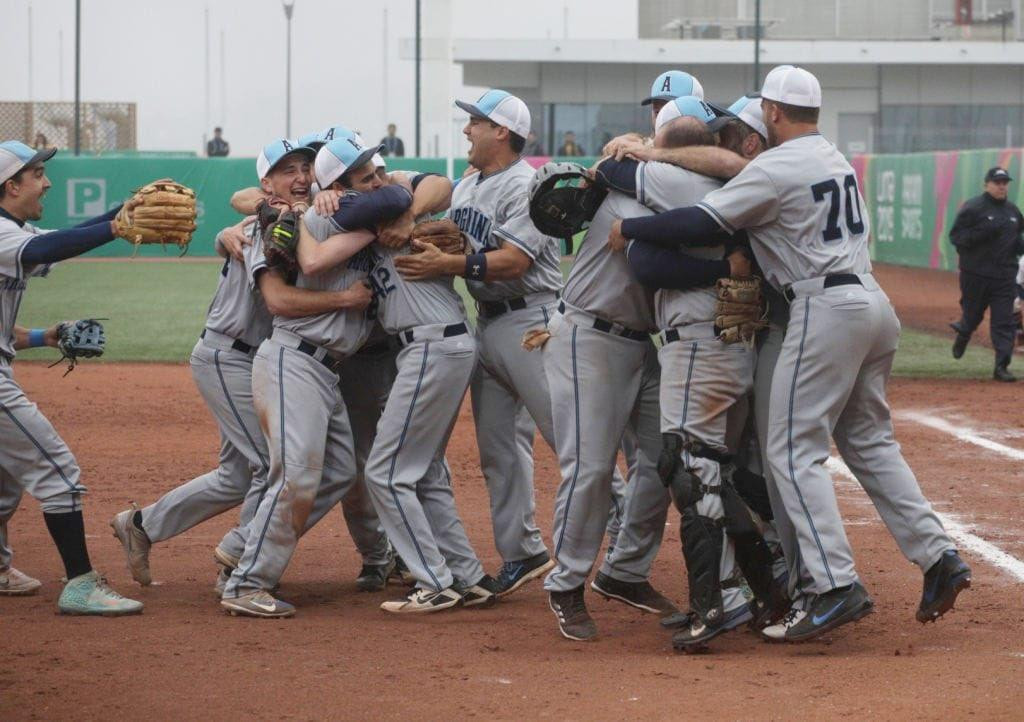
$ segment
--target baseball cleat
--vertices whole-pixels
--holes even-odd
[[[365,564],[363,565],[359,574],[356,579],[356,586],[360,591],[369,592],[376,592],[385,589],[388,579],[395,567],[395,559],[393,556],[384,564],[377,565]]]
[[[541,576],[554,567],[554,562],[546,551],[532,557],[516,561],[503,563],[497,577],[497,583],[499,588],[498,595],[500,597],[510,594],[528,582]]]
[[[496,603],[498,598],[497,593],[498,588],[496,580],[489,575],[485,574],[476,584],[464,586],[456,582],[455,588],[462,596],[462,605],[465,607],[488,607],[492,606]]]
[[[953,607],[959,593],[971,586],[971,571],[955,550],[948,550],[940,558],[925,574],[923,592],[916,618],[921,623],[934,622]]]
[[[648,581],[636,582],[623,582],[599,571],[589,587],[606,599],[619,601],[642,611],[666,616],[678,613],[678,608],[668,599],[652,587]]]
[[[12,567],[0,571],[0,596],[27,596],[35,594],[42,585],[40,581],[27,575]]]
[[[1017,380],[1016,376],[1011,373],[1005,365],[1001,366],[996,366],[993,373],[993,379],[1002,382],[1016,382]]]
[[[584,598],[584,585],[565,592],[549,592],[549,606],[556,616],[561,634],[568,639],[576,641],[589,641],[597,637],[597,626],[587,611]]]
[[[810,640],[845,624],[856,621],[873,612],[873,602],[862,585],[858,582],[834,589],[816,597],[804,616],[786,629],[784,642],[801,642]]]
[[[230,578],[232,572],[221,566],[218,570],[214,588],[213,589],[218,599],[222,599],[227,582]]]
[[[387,582],[403,586],[413,586],[417,581],[402,558],[396,552],[394,566],[388,577]]]
[[[438,591],[416,588],[406,598],[386,601],[380,605],[381,609],[387,612],[397,614],[426,613],[439,611],[453,607],[462,603],[462,595],[452,587]]]
[[[692,612],[688,613],[690,624],[684,626],[675,633],[672,638],[673,648],[677,651],[692,653],[706,650],[707,642],[723,633],[734,629],[750,621],[754,616],[749,604],[744,605],[724,613],[721,624],[714,627],[707,626],[699,615]]]
[[[806,616],[807,612],[797,606],[793,606],[785,616],[778,623],[770,625],[760,630],[763,640],[770,642],[781,642],[785,641],[786,633],[789,628],[801,621]]]
[[[105,616],[120,616],[142,613],[143,603],[124,597],[112,589],[95,570],[68,580],[58,600],[58,609],[61,614]]]
[[[226,568],[233,571],[238,565],[241,559],[232,555],[218,545],[214,550],[214,556],[217,563]]]
[[[294,616],[296,610],[294,606],[281,600],[277,599],[265,590],[260,590],[232,598],[222,598],[220,604],[231,616],[247,616],[261,618],[286,618]]]
[[[151,543],[145,532],[137,527],[133,521],[134,514],[138,511],[138,506],[132,501],[130,508],[119,513],[109,522],[114,534],[124,549],[128,569],[133,579],[141,585],[145,586],[150,585],[152,581],[148,558]]]

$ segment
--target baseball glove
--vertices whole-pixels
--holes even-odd
[[[256,208],[256,212],[257,220],[261,233],[265,233],[268,227],[279,218],[281,212],[280,208],[273,204],[267,199],[260,201]]]
[[[551,333],[545,328],[538,328],[526,331],[521,341],[522,348],[528,352],[543,348],[544,346],[551,337]]]
[[[444,253],[458,255],[464,254],[466,247],[465,238],[457,225],[448,218],[439,220],[420,222],[414,226],[410,238],[414,240],[431,243]],[[414,248],[413,253],[421,252]]]
[[[289,275],[298,270],[297,249],[299,231],[298,226],[299,219],[294,212],[290,210],[280,211],[275,220],[269,222],[264,232],[263,239],[263,248],[268,267],[281,269]]]
[[[537,169],[529,187],[529,215],[537,229],[546,235],[567,240],[568,252],[572,251],[571,240],[573,236],[587,227],[607,194],[608,190],[591,182],[585,168],[578,164],[569,162],[549,162]]]
[[[758,330],[767,326],[766,313],[760,277],[753,276],[745,278],[720,278],[716,285],[717,302],[715,312],[715,326],[720,340],[724,343],[734,343],[739,342],[752,343],[755,335]]]
[[[57,326],[58,348],[63,356],[50,366],[56,365],[64,361],[68,361],[68,368],[65,375],[75,368],[79,358],[91,358],[101,356],[104,351],[106,340],[103,326],[97,319],[83,319],[81,320],[62,322]]]
[[[129,200],[124,203],[114,220],[115,235],[125,239],[137,246],[143,244],[175,244],[185,252],[196,228],[196,200],[194,191],[169,179],[162,179],[148,184],[137,190]]]

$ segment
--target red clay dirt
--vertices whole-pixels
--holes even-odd
[[[304,539],[282,583],[281,596],[300,608],[294,620],[268,621],[227,617],[214,599],[212,547],[236,516],[231,511],[153,549],[152,567],[159,584],[142,590],[131,581],[106,522],[132,500],[147,504],[174,485],[211,468],[217,459],[218,435],[184,365],[83,364],[66,379],[41,364],[19,363],[16,376],[77,453],[88,486],[87,527],[93,560],[119,590],[147,603],[144,615],[123,619],[63,618],[54,614],[62,569],[34,501],[26,498],[10,526],[17,567],[45,581],[40,596],[0,600],[0,634],[10,669],[0,677],[0,719],[82,718],[213,719],[246,717],[287,719],[350,718],[707,718],[1016,718],[1024,698],[1024,586],[979,556],[964,554],[975,570],[973,586],[950,615],[932,626],[914,622],[922,575],[904,560],[861,490],[838,485],[861,575],[877,604],[876,613],[824,640],[797,646],[768,646],[747,632],[726,634],[707,655],[677,656],[654,618],[587,594],[602,636],[591,644],[571,643],[560,636],[539,582],[530,585],[488,610],[457,610],[418,619],[394,619],[376,608],[385,595],[359,593],[353,581],[360,565],[339,513],[334,513]],[[934,505],[1018,559],[1024,558],[1019,519],[1024,518],[1024,482],[1016,462],[898,418],[896,434]],[[895,410],[921,409],[969,424],[1004,444],[1024,449],[1019,395],[991,382],[894,380],[889,397]],[[467,402],[463,407],[448,454],[461,516],[488,571],[498,567]],[[654,570],[654,584],[682,605],[686,597],[676,523],[671,521]],[[549,535],[558,471],[548,448],[537,447],[538,520]],[[888,271],[879,274],[899,307],[921,284],[893,288]],[[924,309],[942,320],[956,309],[951,309],[935,298]]]

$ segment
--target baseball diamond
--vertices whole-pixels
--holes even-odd
[[[21,325],[23,299],[65,281],[56,265],[116,241],[189,247],[202,199],[181,179],[154,179],[113,208],[70,228],[42,230],[53,150],[0,141],[0,622],[13,653],[33,634],[55,645],[92,623],[43,615],[133,617],[102,622],[90,676],[120,656],[141,668],[148,647],[175,649],[172,676],[206,655],[224,668],[195,684],[211,697],[208,716],[271,715],[262,702],[290,695],[314,674],[333,705],[342,665],[352,708],[318,709],[316,699],[295,701],[302,716],[404,716],[415,707],[432,719],[454,707],[430,680],[448,680],[494,702],[459,714],[581,716],[618,714],[553,696],[561,671],[585,694],[661,695],[650,679],[667,674],[676,687],[720,682],[730,700],[749,690],[722,681],[738,664],[773,704],[724,712],[704,687],[692,710],[665,697],[642,709],[651,716],[788,716],[787,700],[827,688],[845,705],[871,665],[926,680],[976,639],[1006,652],[993,677],[1021,699],[1021,628],[971,630],[966,621],[991,623],[1002,589],[965,523],[971,493],[1019,513],[1019,473],[992,460],[1001,491],[973,478],[974,464],[937,423],[927,428],[899,416],[904,407],[975,416],[974,386],[953,386],[937,411],[924,383],[899,380],[888,389],[903,329],[896,313],[913,282],[890,283],[871,266],[871,211],[852,165],[817,125],[826,98],[816,75],[801,67],[781,64],[767,73],[760,92],[714,104],[715,89],[680,69],[659,74],[641,104],[646,126],[609,140],[594,166],[529,163],[523,152],[533,124],[527,100],[500,88],[454,103],[468,146],[469,170],[460,178],[390,169],[384,148],[341,122],[296,138],[269,137],[256,159],[250,186],[229,189],[237,222],[216,234],[219,273],[187,362],[193,384],[181,368],[100,365],[117,316]],[[59,350],[70,379],[14,359],[36,346]],[[1016,208],[1000,227],[1006,265],[1024,255]],[[1009,367],[1015,342],[1003,317],[993,328],[998,370]],[[1019,441],[1019,404],[1000,397],[993,413]],[[891,715],[942,714],[910,695]],[[241,707],[215,699],[218,690],[253,685]],[[243,674],[250,655],[265,667],[266,686]],[[89,418],[72,408],[70,397],[89,400]],[[104,390],[103,373],[116,374],[120,391]],[[957,226],[961,252],[977,239]],[[495,656],[522,655],[508,671]],[[821,679],[823,657],[838,665]]]

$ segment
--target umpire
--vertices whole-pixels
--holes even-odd
[[[1018,268],[1017,257],[1024,253],[1024,217],[1016,205],[1007,200],[1009,183],[1012,179],[1005,169],[994,166],[985,175],[984,193],[967,201],[958,213],[950,233],[950,238],[959,256],[962,318],[950,325],[957,334],[951,351],[957,360],[963,355],[971,335],[981,323],[986,308],[990,308],[990,334],[996,355],[993,379],[1011,383],[1017,379],[1008,369],[1013,351],[1015,328],[1013,313],[1013,301],[1016,294],[1015,277]]]

